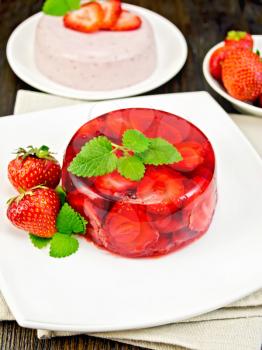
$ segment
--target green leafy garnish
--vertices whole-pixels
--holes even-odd
[[[66,193],[61,186],[58,186],[56,189],[56,191],[59,196],[61,204],[62,206],[65,202],[66,196]]]
[[[79,247],[79,243],[77,239],[70,235],[68,235],[60,233],[56,233],[53,237],[50,244],[50,256],[56,258],[63,258],[71,255],[77,251]]]
[[[77,176],[84,177],[100,176],[109,173],[113,172],[117,167],[117,157],[113,150],[112,143],[107,137],[103,136],[99,136],[86,143],[78,154],[73,160],[70,165],[68,169],[71,173]]]
[[[138,181],[143,178],[145,171],[145,167],[142,161],[136,156],[128,156],[126,157],[121,157],[118,161],[118,170],[121,175],[129,179],[134,181]]]
[[[58,232],[65,234],[79,233],[85,233],[86,224],[87,224],[86,220],[78,213],[67,203],[65,203],[61,209],[57,217],[56,224],[56,225]]]
[[[182,156],[174,146],[163,138],[147,138],[144,134],[137,130],[130,129],[124,133],[122,139],[123,145],[119,145],[112,142],[105,136],[96,137],[86,143],[75,157],[69,166],[68,171],[77,176],[84,177],[101,176],[112,172],[117,169],[120,174],[126,178],[134,181],[138,181],[143,178],[145,171],[145,164],[150,164],[156,166],[166,164],[171,164],[182,160]],[[117,151],[121,151],[124,155],[119,158],[115,155]]]
[[[50,257],[61,258],[66,257],[71,255],[77,251],[79,246],[78,240],[72,236],[75,234],[85,234],[86,229],[87,221],[67,203],[64,203],[58,214],[56,222],[57,233],[51,238],[45,238],[39,237],[29,234],[29,237],[32,243],[36,248],[41,249],[45,247],[50,243]]]
[[[51,240],[51,238],[44,238],[36,236],[32,234],[29,234],[29,237],[32,243],[36,248],[41,249],[47,246]]]
[[[149,149],[142,154],[140,155],[143,160],[145,164],[149,164],[157,166],[159,165],[176,163],[182,160],[182,156],[181,155],[175,147],[167,141],[161,138],[155,138],[150,140],[150,144]]]
[[[53,16],[63,16],[67,13],[71,11],[76,10],[80,8],[80,0],[46,0],[44,4],[42,9],[45,14]]]
[[[128,130],[123,134],[122,143],[123,141],[123,146],[130,150],[134,151],[135,152],[142,152],[148,149],[149,145],[149,140],[144,134],[137,130]]]

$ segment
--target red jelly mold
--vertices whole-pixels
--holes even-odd
[[[117,254],[129,257],[146,257],[163,255],[184,247],[204,234],[210,225],[216,205],[215,157],[211,144],[205,135],[191,123],[179,117],[166,112],[150,109],[132,108],[110,112],[86,123],[75,133],[68,146],[65,154],[62,173],[62,180],[63,186],[68,195],[68,202],[88,220],[87,236],[99,246]],[[137,182],[126,179],[116,172],[106,175],[93,178],[83,178],[72,175],[67,169],[72,160],[77,154],[85,143],[94,137],[104,134],[114,142],[121,143],[122,134],[128,129],[137,129],[149,137],[163,137],[177,147],[183,157],[182,161],[171,165],[153,166],[147,166],[144,178]]]

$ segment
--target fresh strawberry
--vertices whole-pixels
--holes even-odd
[[[189,142],[184,142],[180,144],[176,145],[176,147],[181,154],[183,158],[183,160],[177,163],[172,164],[171,167],[176,170],[178,171],[187,172],[192,171],[198,167],[198,166],[204,162],[204,156],[205,152],[203,147],[200,143],[192,141],[187,141]]]
[[[116,23],[121,13],[121,2],[118,0],[108,0],[106,1],[100,2],[100,4],[103,10],[104,14],[103,21],[101,26],[100,29],[104,29],[107,30],[112,28]]]
[[[135,15],[135,14],[125,10],[123,10],[120,15],[116,23],[112,26],[111,30],[116,31],[123,31],[134,30],[140,28],[142,22],[139,16]]]
[[[253,102],[259,97],[262,92],[262,63],[261,59],[257,54],[250,51],[246,49],[237,49],[229,51],[231,52],[226,58],[222,66],[222,80],[225,87],[228,93],[235,98],[244,101],[249,101]]]
[[[253,39],[251,35],[249,33],[241,31],[232,31],[234,30],[227,32],[227,36],[225,40],[225,46],[228,47],[235,49],[236,48],[241,48],[253,50]]]
[[[147,205],[148,211],[154,214],[163,215],[167,215],[169,214],[179,207],[180,207],[184,199],[184,185],[183,183],[184,177],[177,172],[170,170],[166,167],[148,167],[144,177],[138,185],[137,190],[137,197],[143,204]]]
[[[136,188],[137,183],[121,176],[116,170],[115,172],[101,176],[95,178],[94,185],[95,187],[101,194],[109,196],[113,196],[122,197],[127,195],[133,190]]]
[[[209,63],[209,69],[210,73],[216,80],[220,81],[222,77],[222,64],[228,52],[228,48],[225,47],[221,47],[217,49],[212,53]]]
[[[104,15],[103,9],[99,3],[95,2],[89,2],[81,5],[81,9],[70,12],[64,16],[64,25],[68,28],[77,31],[87,33],[98,31],[101,27],[103,23]]]
[[[31,188],[39,185],[43,185],[51,188],[55,188],[59,183],[61,175],[61,168],[59,164],[49,151],[49,149],[46,145],[39,148],[35,148],[29,145],[28,150],[21,148],[19,148],[17,152],[17,158],[11,161],[8,166],[8,177],[13,186],[18,190],[27,190]]]
[[[7,216],[12,223],[19,228],[37,236],[47,238],[52,237],[57,232],[56,227],[56,220],[60,207],[60,199],[58,194],[52,189],[40,186],[21,194],[16,198],[11,200],[7,212]]]
[[[146,251],[152,247],[157,241],[159,236],[157,231],[151,226],[145,213],[142,207],[134,204],[133,205],[120,203],[117,203],[109,213],[106,219],[105,230],[107,233],[107,248],[122,255],[133,257],[137,257],[142,255],[146,255]]]

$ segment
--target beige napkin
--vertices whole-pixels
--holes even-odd
[[[239,301],[218,310],[178,323],[147,329],[127,331],[92,334],[94,336],[110,339],[150,349],[163,350],[178,350],[182,348],[198,350],[260,350],[262,341],[262,289]],[[52,108],[80,103],[77,101],[39,93],[20,90],[17,96],[15,111],[16,114],[29,112],[47,108]],[[262,157],[262,143],[261,139],[262,129],[262,119],[247,116],[231,115],[233,119],[236,123],[246,135]],[[0,320],[12,320],[14,319],[0,293]],[[48,338],[58,336],[69,336],[77,333],[64,332],[55,332],[42,330],[38,330],[38,338]]]

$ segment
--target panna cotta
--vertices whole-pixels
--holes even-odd
[[[203,235],[208,229],[214,213],[217,197],[215,171],[215,158],[212,146],[206,136],[196,127],[184,119],[166,112],[156,110],[139,108],[132,108],[110,112],[86,123],[75,133],[68,146],[65,153],[62,174],[62,184],[67,194],[67,200],[72,207],[88,220],[87,237],[101,247],[111,252],[128,257],[146,257],[163,255],[179,249],[191,243]],[[147,164],[144,175],[139,181],[134,181],[124,177],[116,170],[103,176],[79,177],[72,174],[68,168],[72,161],[88,141],[99,136],[105,136],[114,143],[121,143],[123,133],[131,128],[140,131],[148,138],[162,138],[175,146],[182,156],[182,160],[172,164],[156,166]]]
[[[142,22],[141,27],[135,30],[125,31],[109,31],[103,30],[92,33],[83,33],[66,28],[61,17],[43,15],[39,21],[36,30],[34,50],[35,50],[35,59],[36,65],[40,72],[51,80],[55,82],[74,89],[96,91],[120,89],[136,84],[148,78],[156,68],[157,58],[156,45],[153,30],[149,22],[145,18],[141,18]]]

